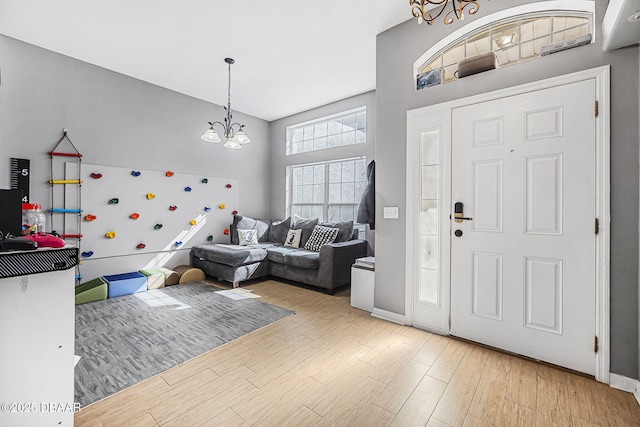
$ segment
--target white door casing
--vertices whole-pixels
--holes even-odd
[[[450,258],[449,246],[455,238],[449,218],[456,200],[449,199],[451,187],[451,136],[457,123],[452,121],[453,110],[463,107],[588,80],[593,82],[592,99],[588,103],[591,110],[596,99],[599,104],[599,115],[595,119],[595,169],[594,196],[591,221],[599,219],[600,232],[595,238],[593,269],[595,307],[590,311],[592,330],[598,338],[599,348],[590,369],[598,381],[609,383],[609,283],[610,223],[609,204],[609,66],[592,69],[414,110],[407,112],[407,222],[406,249],[407,253],[405,323],[443,334],[450,333],[449,319],[452,288],[449,275],[456,270],[456,261]],[[421,259],[421,178],[420,146],[421,134],[439,130],[440,139],[440,174],[438,181],[440,196],[439,223],[439,247],[438,304],[429,304],[419,300]],[[557,258],[541,256],[530,256],[526,261],[522,260],[522,275],[529,271],[529,283],[544,274],[554,280],[558,277],[566,278],[566,263],[561,277]],[[557,171],[558,160],[542,154],[529,160],[529,167],[534,173],[546,170]],[[491,250],[476,250],[475,261],[477,266],[504,265],[504,254],[500,260]],[[488,179],[500,166],[490,161],[495,159],[487,158],[476,166],[477,172]],[[475,300],[478,313],[483,310],[490,312],[484,317],[496,316],[496,310],[487,310],[487,297]],[[531,327],[541,322],[539,316],[542,312],[548,317],[548,311],[534,313],[529,309],[529,323]],[[522,224],[523,229],[529,228],[529,233],[533,237],[538,223]],[[539,330],[558,328],[554,323],[550,328],[548,321],[539,325]],[[529,117],[534,125],[544,114]],[[503,311],[497,314],[504,317],[511,308],[505,309],[503,296]],[[502,214],[502,228],[511,219]],[[488,122],[484,124],[485,131],[497,126]],[[475,227],[492,227],[484,220]],[[567,331],[568,323],[563,317],[562,330]],[[470,228],[472,222],[465,222],[457,225]],[[567,219],[563,218],[563,231],[567,231]],[[451,206],[450,212],[441,206]],[[524,300],[520,304],[524,315]],[[523,213],[526,205],[522,204],[520,209]],[[543,172],[545,179],[552,175]],[[566,172],[563,176],[565,185],[567,181]],[[512,185],[510,179],[503,185]],[[535,186],[530,189],[536,194]],[[463,228],[464,238],[468,235]],[[558,115],[549,111],[548,115]],[[473,216],[468,210],[464,213]],[[561,154],[556,150],[552,154]],[[543,198],[548,193],[542,192]]]

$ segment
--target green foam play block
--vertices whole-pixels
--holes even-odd
[[[108,284],[101,278],[95,279],[80,285],[75,288],[75,304],[78,305],[107,299],[108,293]]]

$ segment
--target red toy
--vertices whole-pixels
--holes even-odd
[[[51,234],[49,234],[42,232],[38,232],[40,233],[35,233],[24,236],[24,237],[33,241],[37,243],[40,248],[48,247],[55,248],[60,248],[65,246],[66,244],[64,240]]]

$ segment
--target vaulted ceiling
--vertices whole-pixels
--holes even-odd
[[[232,67],[232,105],[234,109],[270,121],[374,89],[376,35],[412,17],[407,0],[324,0],[313,3],[290,0],[273,0],[261,2],[243,2],[235,0],[0,0],[0,33],[5,35],[181,93],[221,105],[227,102],[227,65],[223,58],[232,57],[237,61]],[[640,9],[640,0],[610,0],[607,20],[611,21],[610,35],[605,27],[605,46],[613,49],[640,40],[640,22],[628,23],[627,14]]]
[[[255,2],[208,0],[0,0],[0,33],[111,70],[194,97],[222,105],[226,105],[228,70],[224,57],[232,57],[236,61],[232,68],[232,109],[268,120],[272,120],[375,89],[375,46],[377,34],[411,18],[407,0],[323,0],[319,2],[303,2],[291,0],[274,0]]]

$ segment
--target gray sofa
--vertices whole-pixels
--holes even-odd
[[[336,288],[350,283],[351,266],[357,259],[367,255],[367,242],[357,238],[359,230],[354,230],[352,221],[336,223],[318,223],[318,220],[300,220],[292,224],[290,217],[283,221],[256,219],[235,215],[233,223],[230,227],[231,244],[205,244],[193,246],[190,253],[192,266],[202,269],[206,275],[231,282],[236,288],[240,282],[269,275],[325,289],[328,294],[333,294]],[[316,224],[339,229],[335,242],[321,246],[318,251],[303,249]],[[257,230],[258,244],[246,246],[239,246],[238,229],[245,230],[250,229]],[[292,229],[302,229],[299,248],[284,246],[288,231]]]

